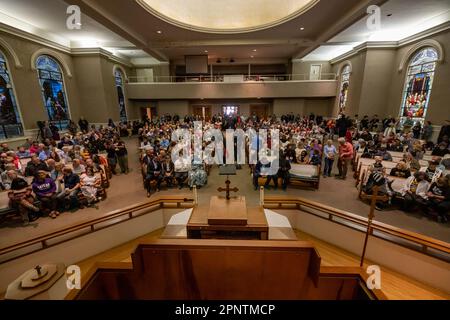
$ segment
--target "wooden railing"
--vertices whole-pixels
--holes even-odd
[[[111,212],[105,216],[95,219],[80,223],[25,241],[5,247],[0,249],[0,264],[16,259],[77,238],[118,224],[164,208],[190,208],[194,206],[194,200],[191,195],[187,196],[162,196],[156,197],[152,200]],[[9,258],[1,259],[6,255],[36,246],[39,245],[39,248],[34,248],[21,254],[15,255]],[[61,237],[65,237],[59,241],[48,243],[52,240],[56,240]],[[73,236],[69,235],[75,233]],[[80,232],[84,230],[86,232]]]
[[[296,209],[343,226],[365,233],[368,225],[368,219],[357,215],[322,204],[299,197],[266,196],[264,199],[264,207],[268,209]],[[369,231],[371,236],[408,248],[439,259],[450,263],[450,244],[446,242],[389,225],[380,222],[374,221]]]

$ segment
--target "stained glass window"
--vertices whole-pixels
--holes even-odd
[[[234,116],[238,114],[239,107],[237,106],[223,106],[223,112],[225,116]]]
[[[350,78],[351,70],[349,65],[347,65],[342,69],[341,78],[341,82],[339,100],[339,109],[340,113],[345,112],[348,96],[348,91],[350,82]]]
[[[22,136],[23,134],[23,129],[22,124],[18,110],[10,75],[8,69],[6,59],[2,52],[0,52],[0,139],[5,139],[13,137]]]
[[[115,83],[117,90],[118,94],[118,98],[120,117],[120,121],[123,122],[127,122],[127,117],[125,101],[124,92],[124,84],[122,72],[120,70],[116,70],[115,73]]]
[[[431,48],[425,48],[416,53],[411,60],[408,68],[400,113],[400,117],[403,124],[411,126],[418,121],[423,123],[428,108],[432,87],[438,54],[436,50],[430,47]]]
[[[66,96],[64,88],[64,84],[63,75],[59,64],[55,59],[47,55],[42,55],[37,58],[36,62],[36,66],[38,73],[39,82],[41,87],[44,104],[46,109],[49,121],[53,122],[61,130],[67,128],[70,118]]]

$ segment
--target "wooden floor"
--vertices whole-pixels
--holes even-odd
[[[390,299],[395,300],[450,300],[450,295],[425,285],[384,267],[380,265],[381,269],[382,292]],[[86,274],[93,265],[97,262],[126,262],[131,263],[131,259],[130,255],[139,243],[144,243],[152,241],[159,238],[163,231],[162,229],[139,238],[107,251],[78,263],[81,269],[82,275]],[[330,244],[313,237],[307,234],[297,231],[296,233],[299,240],[307,240],[314,243],[322,259],[322,266],[359,266],[359,257]],[[374,264],[367,260],[367,265]]]

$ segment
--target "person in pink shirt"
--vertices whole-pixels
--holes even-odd
[[[348,169],[348,167],[351,162],[353,158],[353,146],[351,143],[347,142],[345,138],[340,138],[338,139],[339,145],[339,152],[338,167],[339,173],[340,174],[336,175],[336,178],[345,180],[347,175]]]

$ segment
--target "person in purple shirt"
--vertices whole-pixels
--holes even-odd
[[[33,181],[32,186],[33,191],[36,195],[38,200],[41,202],[44,212],[48,212],[51,218],[56,218],[60,213],[56,210],[57,206],[57,202],[56,185],[54,181],[48,176],[48,172],[43,170],[39,170],[37,176]]]

